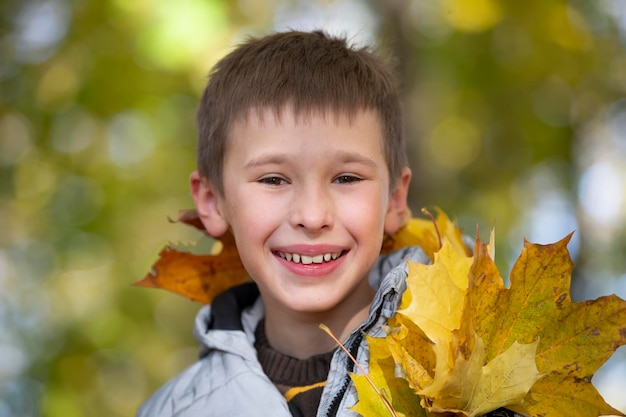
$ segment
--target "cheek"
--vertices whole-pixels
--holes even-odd
[[[360,198],[349,198],[339,211],[344,223],[347,227],[371,236],[374,231],[383,231],[387,200],[382,192],[371,191]]]
[[[250,198],[238,200],[232,203],[229,208],[229,219],[235,233],[241,237],[245,237],[245,240],[255,239],[263,235],[275,227],[276,220],[281,211],[276,205],[266,204],[258,199]]]

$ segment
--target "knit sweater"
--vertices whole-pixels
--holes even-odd
[[[295,417],[316,417],[323,389],[326,383],[334,350],[305,359],[299,359],[283,354],[272,348],[267,339],[264,328],[264,320],[261,320],[255,332],[255,348],[258,354],[258,358],[263,370],[273,383],[284,396],[287,401],[291,414]]]

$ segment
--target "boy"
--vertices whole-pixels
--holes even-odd
[[[304,33],[295,31],[248,40],[220,61],[213,69],[198,111],[199,136],[197,170],[190,177],[193,198],[200,217],[209,235],[219,237],[228,230],[234,235],[241,259],[254,284],[246,284],[223,293],[198,313],[194,333],[201,343],[201,359],[153,395],[140,409],[138,416],[355,416],[349,408],[357,402],[356,393],[348,375],[355,365],[318,326],[324,322],[362,364],[367,364],[368,350],[362,334],[384,336],[381,326],[394,314],[405,286],[405,259],[427,263],[427,256],[417,247],[379,258],[384,233],[394,233],[403,223],[407,209],[407,194],[411,174],[407,165],[399,99],[388,65],[365,49],[351,49],[344,40],[329,37],[321,32]]]

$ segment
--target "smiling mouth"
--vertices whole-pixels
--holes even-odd
[[[342,250],[341,252],[327,253],[313,256],[303,255],[295,253],[279,252],[274,253],[281,258],[294,263],[299,263],[307,265],[310,264],[321,264],[325,262],[329,262],[337,259],[342,256],[343,252]]]

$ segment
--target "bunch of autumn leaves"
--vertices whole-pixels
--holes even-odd
[[[502,407],[526,416],[572,417],[577,416],[624,415],[605,402],[591,383],[591,377],[619,346],[626,343],[626,302],[615,295],[573,304],[569,294],[573,264],[566,247],[571,235],[554,244],[540,245],[525,242],[522,252],[510,273],[510,286],[506,288],[494,262],[493,232],[489,245],[476,240],[473,256],[468,255],[459,230],[443,213],[439,213],[434,230],[419,220],[412,218],[401,232],[400,240],[409,240],[433,232],[442,238],[438,247],[427,246],[434,238],[421,239],[433,261],[432,265],[408,263],[408,284],[399,309],[386,328],[386,338],[366,337],[370,348],[369,373],[352,375],[360,399],[354,410],[364,416],[480,416]]]
[[[626,302],[615,295],[607,296],[591,301],[572,303],[569,293],[573,264],[567,249],[570,235],[555,244],[541,245],[525,242],[523,249],[510,274],[510,286],[506,288],[495,264],[493,232],[489,244],[476,240],[472,256],[463,241],[458,226],[439,210],[436,219],[408,218],[404,227],[384,241],[382,253],[414,245],[421,246],[433,262],[429,265],[409,263],[407,285],[398,311],[389,321],[384,338],[366,336],[370,351],[369,371],[351,375],[359,395],[354,411],[364,416],[446,417],[459,416],[480,416],[502,407],[526,416],[572,417],[577,416],[624,415],[607,404],[591,383],[591,377],[619,346],[626,344]],[[202,303],[210,303],[213,297],[227,288],[245,280],[245,273],[232,238],[225,236],[215,254],[196,255],[168,247],[164,248],[152,270],[138,285],[163,288]],[[184,211],[179,218],[181,222],[202,229],[193,211]]]

